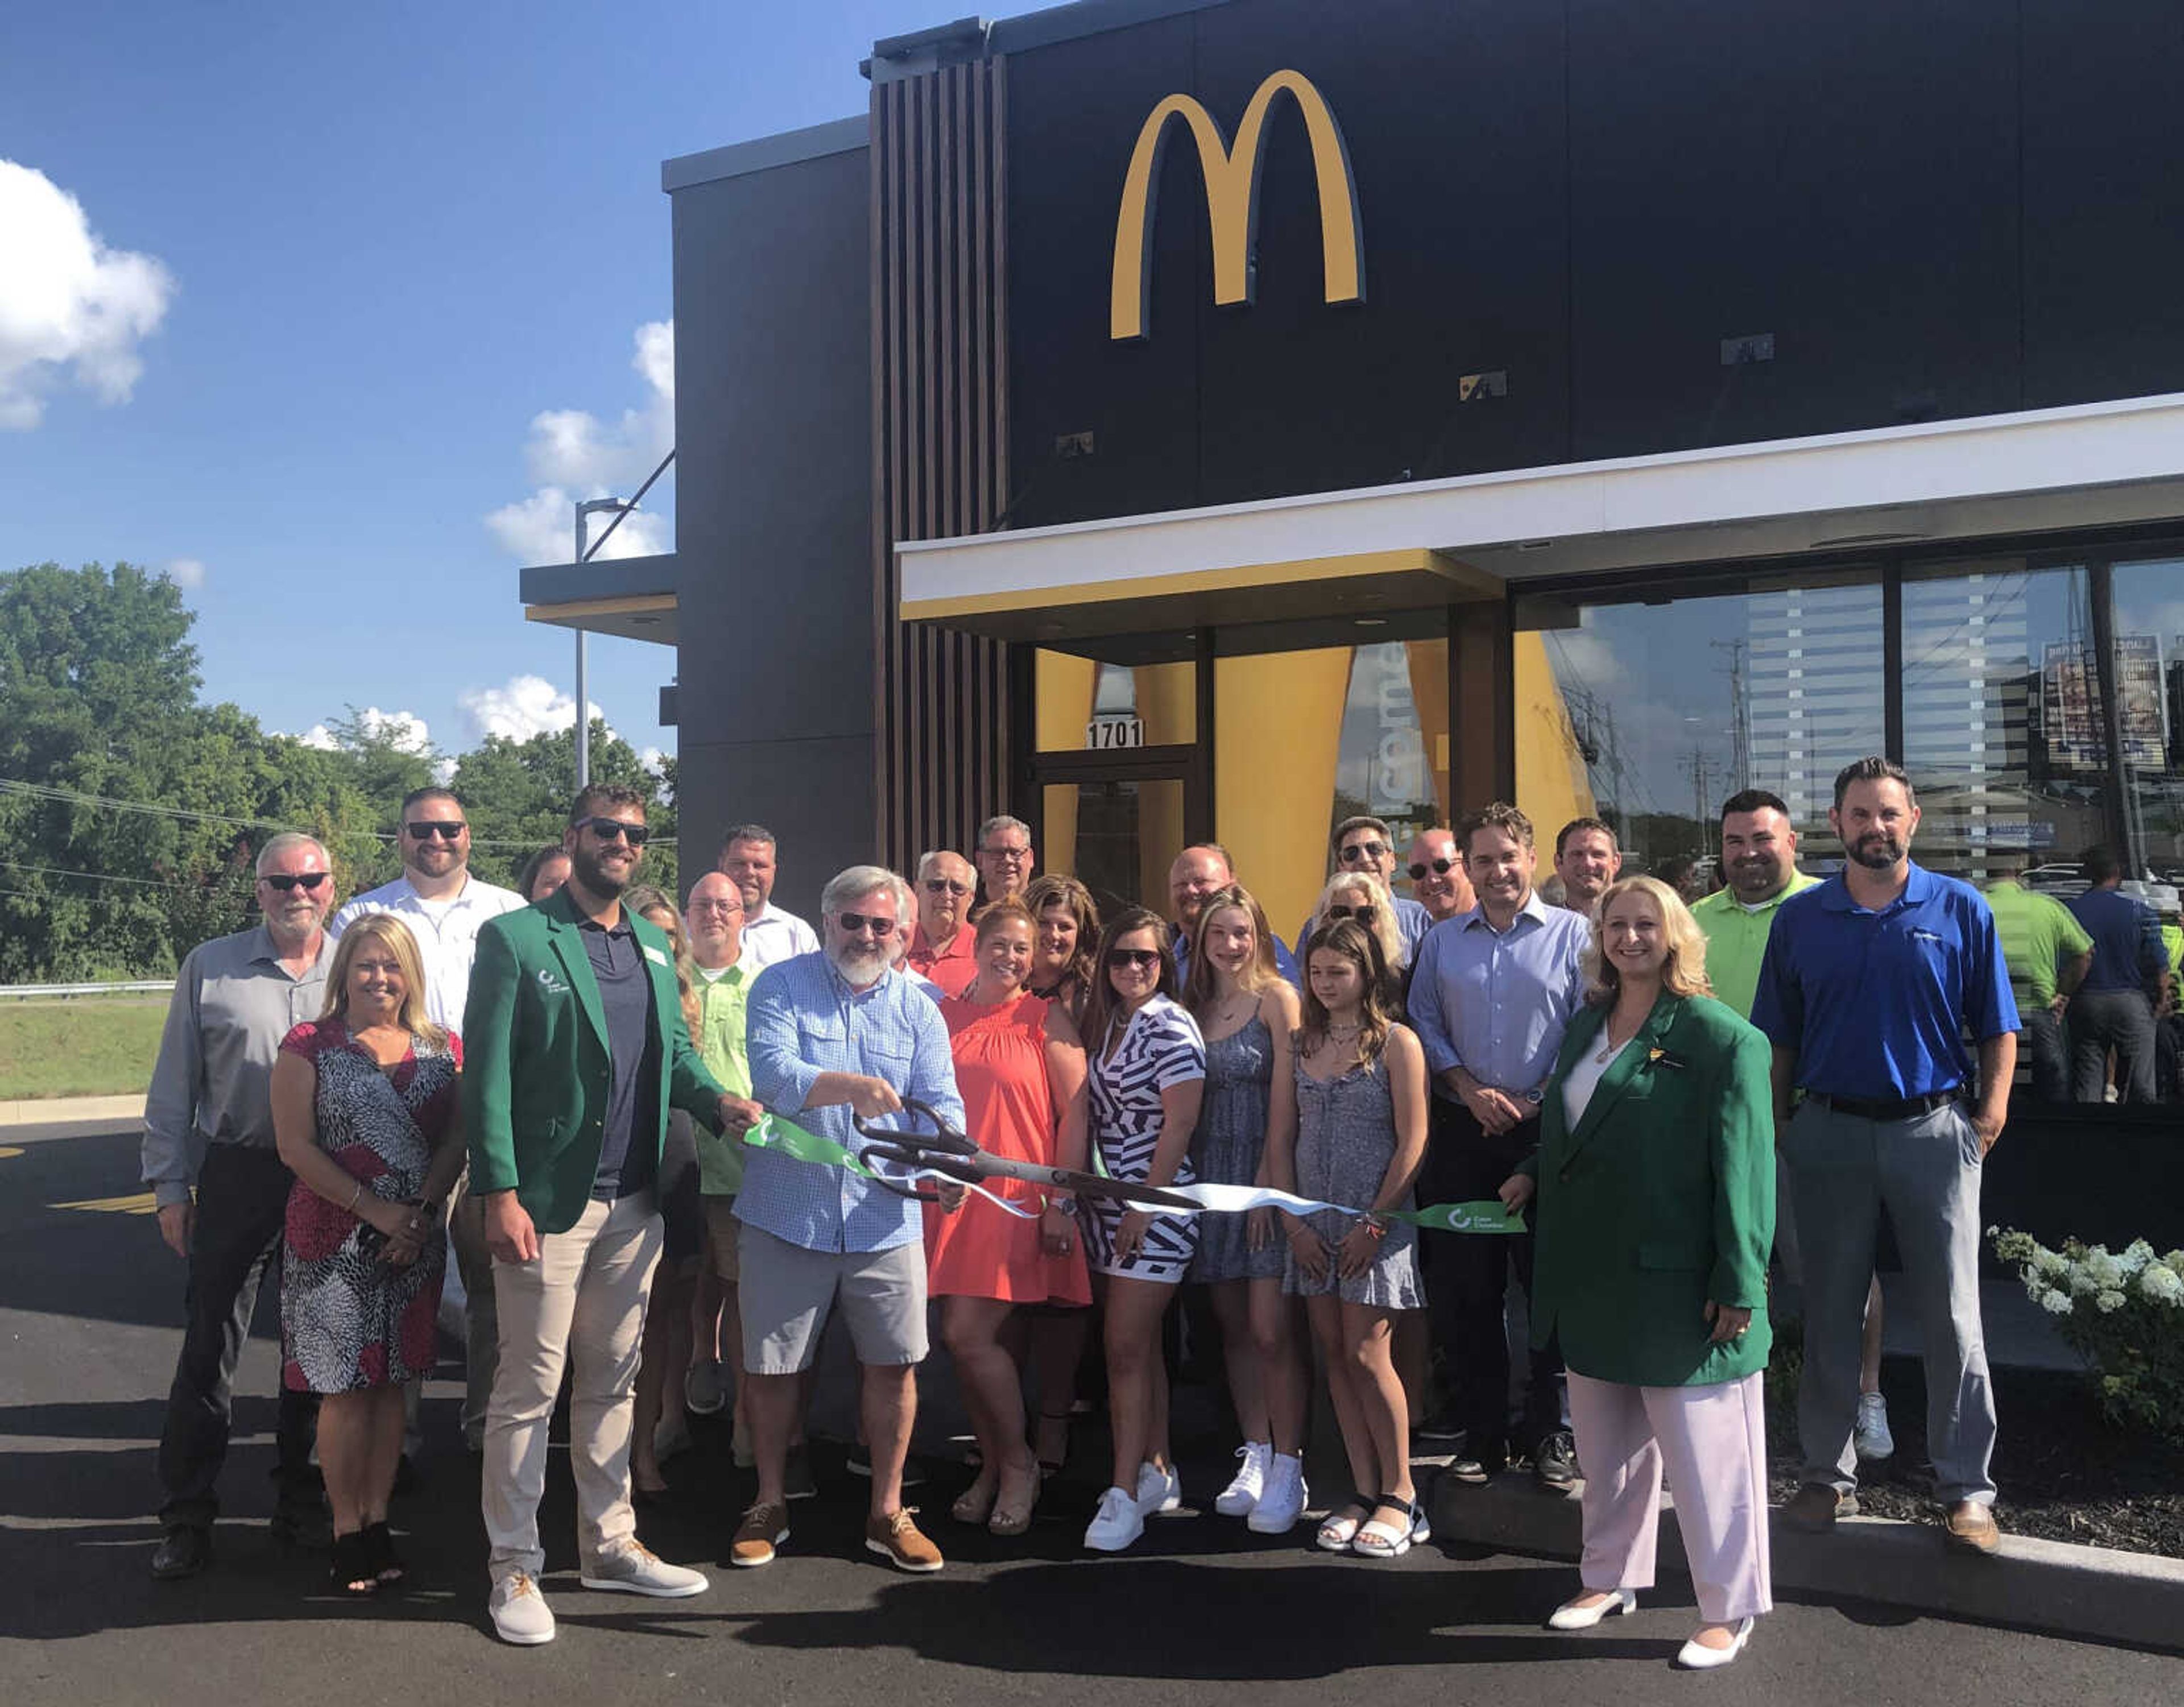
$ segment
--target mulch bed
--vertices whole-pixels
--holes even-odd
[[[2148,1433],[2119,1429],[2105,1421],[2088,1376],[2059,1371],[2005,1368],[1993,1371],[1999,1431],[1992,1472],[1999,1490],[1995,1515],[2005,1532],[2184,1559],[2184,1448]],[[1916,1359],[1892,1358],[1884,1361],[1881,1383],[1897,1451],[1892,1460],[1861,1467],[1858,1498],[1864,1515],[1933,1523],[1940,1521],[1927,1458],[1924,1371]],[[1784,1405],[1769,1379],[1770,1487],[1778,1503],[1794,1493],[1799,1479],[1793,1410]]]

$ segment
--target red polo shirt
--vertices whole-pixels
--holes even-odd
[[[950,998],[961,998],[975,979],[978,971],[975,956],[975,931],[967,922],[958,929],[944,951],[935,951],[921,925],[916,928],[905,964],[911,970],[927,977]]]

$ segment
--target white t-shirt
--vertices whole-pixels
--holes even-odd
[[[1580,1121],[1598,1085],[1622,1053],[1635,1041],[1634,1037],[1614,1048],[1603,1060],[1600,1047],[1588,1048],[1566,1076],[1562,1087],[1567,1129],[1574,1130]],[[1604,1028],[1596,1042],[1605,1038]]]
[[[741,963],[747,965],[753,977],[768,966],[818,949],[820,943],[811,926],[797,915],[769,904],[760,915],[746,918],[741,935]]]
[[[430,901],[418,895],[406,876],[353,898],[336,913],[326,928],[329,937],[337,939],[352,922],[368,914],[385,912],[400,916],[417,942],[425,971],[426,1015],[435,1025],[460,1033],[478,931],[488,920],[528,905],[520,894],[470,876],[456,896]]]

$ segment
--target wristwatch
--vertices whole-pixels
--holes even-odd
[[[1074,1215],[1078,1208],[1077,1199],[1072,1196],[1056,1194],[1048,1196],[1045,1202],[1045,1208],[1058,1210],[1066,1215]]]

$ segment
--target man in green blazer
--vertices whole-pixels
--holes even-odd
[[[499,1319],[499,1361],[486,1425],[481,1502],[491,1548],[489,1609],[499,1636],[521,1646],[550,1642],[555,1626],[536,1582],[544,1563],[537,1526],[550,1418],[566,1363],[571,1371],[571,1461],[577,1493],[581,1579],[585,1586],[670,1598],[699,1593],[709,1585],[702,1574],[661,1562],[635,1538],[628,1466],[634,1381],[649,1282],[664,1236],[655,1191],[669,1109],[681,1108],[716,1130],[742,1130],[758,1115],[755,1104],[727,1095],[703,1065],[687,1034],[671,952],[663,932],[621,904],[646,841],[644,796],[620,785],[593,785],[577,798],[564,837],[572,870],[566,887],[537,905],[495,918],[480,930],[465,1018],[464,1120],[471,1154],[471,1192],[482,1202]]]

